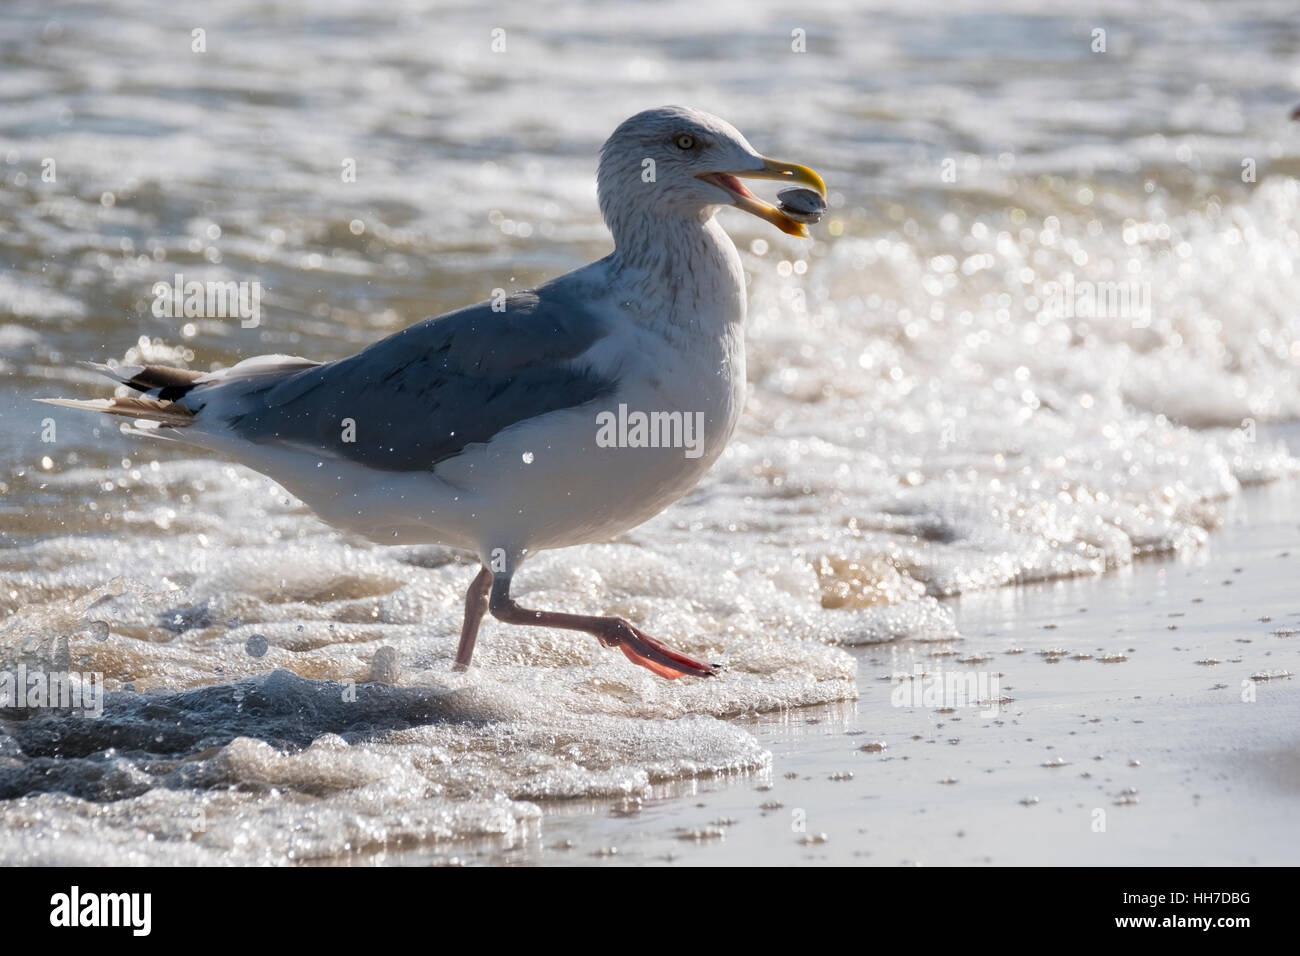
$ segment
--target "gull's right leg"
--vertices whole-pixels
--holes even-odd
[[[508,595],[512,576],[504,571],[492,576],[489,608],[494,617],[507,623],[577,630],[592,634],[606,647],[616,646],[633,662],[667,679],[674,679],[684,675],[704,677],[713,676],[720,671],[720,666],[700,661],[670,647],[649,636],[622,618],[591,616],[533,610],[521,607]]]

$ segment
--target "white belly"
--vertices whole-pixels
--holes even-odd
[[[439,477],[470,492],[476,510],[476,550],[500,548],[534,551],[607,539],[650,519],[694,487],[724,450],[742,412],[745,383],[743,341],[738,334],[719,353],[676,356],[672,367],[624,367],[616,394],[582,408],[553,413],[505,431],[437,468]]]

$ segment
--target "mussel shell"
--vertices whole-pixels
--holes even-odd
[[[798,187],[794,187],[779,191],[777,197],[780,204],[780,211],[795,221],[803,223],[816,223],[821,219],[827,208],[825,200],[815,191]]]

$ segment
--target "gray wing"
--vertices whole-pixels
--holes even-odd
[[[615,384],[574,361],[607,333],[607,326],[576,296],[553,284],[507,297],[504,311],[493,311],[489,303],[481,303],[417,323],[346,359],[264,379],[229,383],[241,389],[236,401],[213,403],[223,409],[226,426],[241,437],[260,443],[283,443],[311,447],[387,471],[426,470],[514,424],[553,411],[581,405],[612,393]],[[345,441],[344,419],[354,421],[353,441]]]

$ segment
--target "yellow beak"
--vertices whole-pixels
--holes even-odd
[[[763,157],[763,166],[757,168],[728,172],[699,174],[700,178],[733,194],[733,205],[774,225],[787,234],[807,239],[810,235],[804,224],[796,221],[785,215],[781,210],[757,197],[739,182],[737,177],[773,180],[810,187],[825,199],[826,187],[821,177],[811,168],[798,164],[781,162]]]

